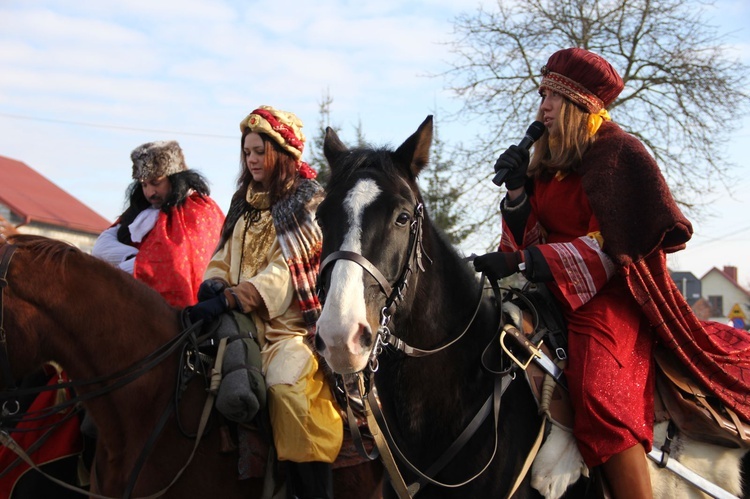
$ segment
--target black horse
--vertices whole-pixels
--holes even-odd
[[[333,370],[344,375],[375,371],[371,377],[382,405],[383,417],[392,434],[392,446],[404,454],[395,459],[407,485],[417,481],[423,486],[418,497],[505,497],[520,479],[515,497],[538,497],[522,468],[542,424],[535,402],[522,376],[496,374],[482,360],[482,354],[498,332],[499,312],[487,297],[476,274],[429,219],[415,178],[427,164],[432,136],[431,116],[396,150],[362,148],[349,151],[329,128],[323,149],[332,170],[326,197],[316,213],[324,235],[319,293],[325,304],[318,324],[317,347]],[[459,437],[467,427],[477,426],[470,438]],[[484,409],[481,425],[473,418]],[[453,444],[458,450],[444,454]]]

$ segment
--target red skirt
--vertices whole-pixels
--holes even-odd
[[[580,452],[589,468],[607,462],[610,457],[639,443],[649,452],[653,435],[654,401],[654,372],[652,352],[655,339],[640,308],[627,289],[620,277],[616,276],[592,299],[574,312],[569,310],[565,313],[568,325],[569,359],[566,374],[575,415],[574,432]]]

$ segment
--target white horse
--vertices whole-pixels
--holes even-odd
[[[742,496],[742,459],[749,448],[732,448],[700,442],[690,438],[679,432],[672,439],[669,459],[674,459],[701,477],[718,486],[733,496]],[[562,496],[566,489],[582,476],[588,476],[588,471],[571,432],[551,423],[551,431],[536,457],[532,466],[532,486],[536,489],[547,499],[556,499]],[[649,458],[648,461],[654,498],[664,498],[697,499],[710,497],[673,472],[661,468]],[[659,449],[666,438],[668,422],[664,421],[655,425],[652,445],[654,449]],[[522,328],[521,310],[512,303],[503,303],[503,309],[516,327]]]
[[[588,469],[584,463],[571,433],[555,425],[551,425],[551,432],[538,454],[532,466],[532,486],[536,489],[547,499],[555,499],[560,497],[570,484],[575,483],[581,475],[588,475]],[[679,434],[672,441],[670,459],[675,459],[683,465],[710,482],[719,486],[733,496],[742,497],[741,461],[748,449],[734,449],[700,442]],[[654,498],[664,498],[697,499],[711,497],[670,471],[660,468],[652,461],[648,460]],[[668,422],[662,422],[654,426],[654,448],[658,448],[665,439]]]

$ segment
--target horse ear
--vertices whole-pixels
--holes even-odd
[[[416,177],[427,164],[429,160],[429,155],[433,134],[433,116],[429,115],[418,128],[416,132],[405,141],[394,153],[394,159],[410,165],[411,173]]]
[[[325,156],[332,169],[336,161],[342,154],[348,152],[348,148],[344,144],[339,138],[336,132],[330,127],[326,127],[326,131],[324,139],[323,150]]]

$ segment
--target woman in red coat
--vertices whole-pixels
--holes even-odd
[[[666,267],[666,253],[683,249],[693,233],[691,224],[679,210],[656,163],[641,142],[612,122],[607,110],[625,86],[620,76],[604,58],[585,49],[571,48],[555,52],[542,69],[541,102],[536,118],[545,125],[545,132],[535,144],[531,158],[527,149],[513,145],[499,157],[494,170],[508,170],[504,183],[508,191],[501,205],[504,227],[499,251],[475,258],[475,269],[498,279],[522,270],[530,281],[545,282],[562,305],[568,328],[569,358],[566,374],[575,413],[574,433],[581,453],[588,467],[601,466],[615,497],[652,497],[645,453],[650,450],[653,433],[654,375],[652,352],[657,339],[669,348],[728,405],[746,418],[750,417],[750,340],[737,338],[730,328],[698,322],[671,280]]]

